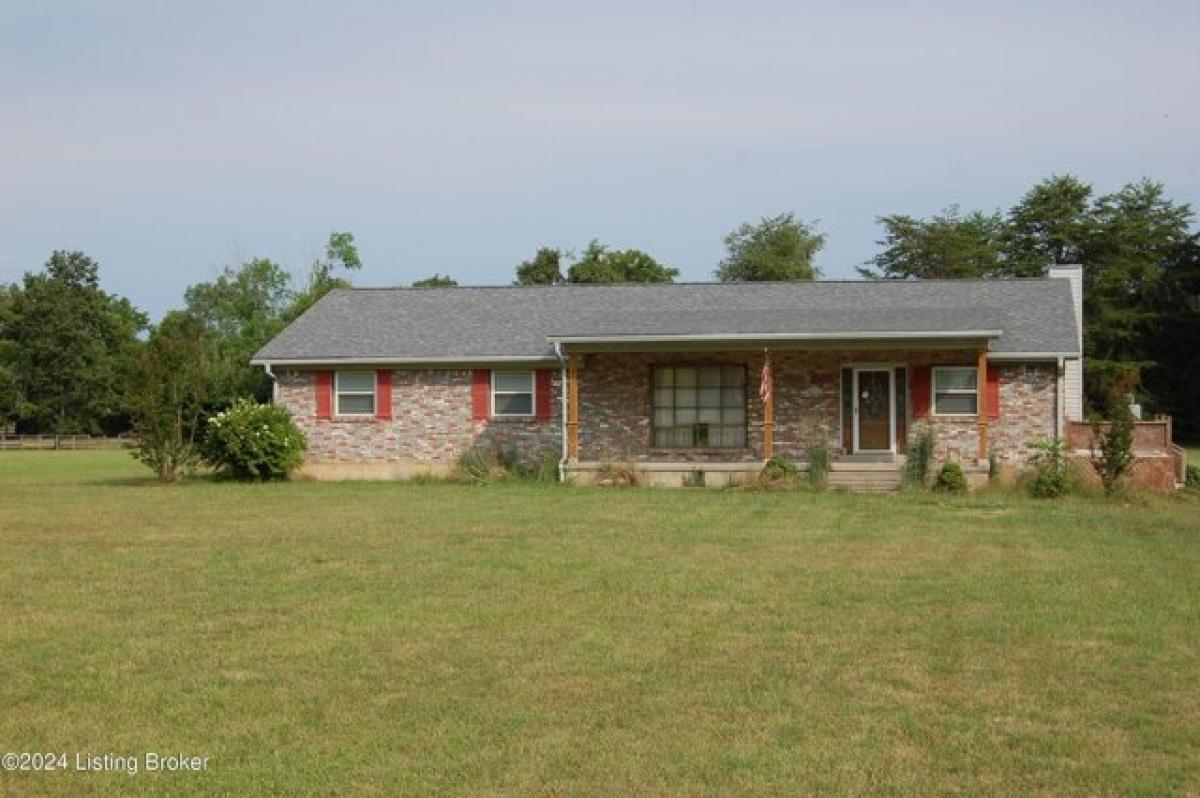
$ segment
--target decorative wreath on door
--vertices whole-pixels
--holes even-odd
[[[880,418],[885,410],[884,403],[884,394],[881,392],[872,392],[868,390],[863,390],[860,394],[860,403],[863,413],[869,418]]]

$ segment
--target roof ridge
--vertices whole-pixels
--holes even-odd
[[[868,279],[771,280],[767,281],[737,281],[733,282],[713,281],[579,283],[535,284],[481,284],[427,287],[407,285],[352,286],[333,289],[339,291],[418,291],[422,292],[468,290],[503,290],[572,289],[623,287],[652,288],[695,286],[725,286],[730,287],[768,285],[895,285],[901,284],[914,285],[943,283],[962,284],[1011,284],[1058,281],[1062,278],[1038,277],[970,278]]]

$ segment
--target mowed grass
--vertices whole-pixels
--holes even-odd
[[[212,757],[200,774],[0,773],[0,793],[409,794],[807,794],[815,793],[1194,794],[1200,790],[1200,503],[1194,497],[1038,502],[1003,493],[962,498],[568,488],[516,484],[481,487],[376,483],[239,485],[206,481],[161,488],[122,452],[0,454],[0,750],[131,754],[184,752]]]

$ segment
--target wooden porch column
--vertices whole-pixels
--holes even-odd
[[[764,363],[762,369],[760,388],[760,393],[763,403],[764,422],[763,426],[764,438],[763,452],[765,460],[770,460],[773,456],[774,405],[773,396],[773,373],[769,351],[764,349]]]
[[[988,458],[988,414],[990,409],[986,407],[987,389],[987,350],[979,350],[977,364],[977,400],[978,422],[978,460],[985,462]]]
[[[567,416],[567,448],[568,460],[573,463],[578,461],[578,451],[579,447],[578,438],[579,416],[578,385],[579,354],[573,353],[569,355],[567,377],[567,397],[568,401]]]

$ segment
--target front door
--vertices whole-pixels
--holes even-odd
[[[892,381],[892,372],[888,370],[863,369],[856,371],[855,414],[857,419],[856,446],[857,451],[890,451],[892,447],[891,435]]]

